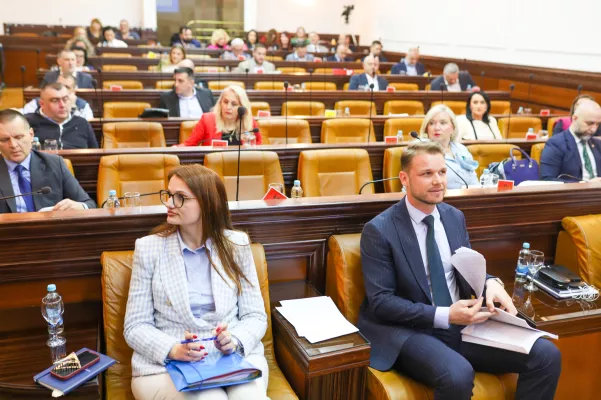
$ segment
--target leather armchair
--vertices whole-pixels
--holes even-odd
[[[288,102],[282,102],[281,113],[282,116],[324,116],[325,112],[325,104],[321,102],[311,101],[313,102],[305,101],[288,101]]]
[[[446,99],[443,103],[443,101],[435,101],[431,103],[431,107],[433,107],[440,104],[443,104],[450,108],[456,115],[460,115],[465,114],[466,110],[466,101],[446,101]]]
[[[254,85],[254,90],[276,90],[280,91],[284,89],[284,82],[282,81],[259,81],[261,82],[256,82]]]
[[[326,295],[330,296],[341,312],[351,323],[356,324],[358,319],[360,305],[365,297],[365,291],[361,266],[360,243],[360,233],[341,235],[333,235],[328,239],[329,250],[327,258],[326,289]],[[383,372],[368,367],[367,380],[367,398],[381,400],[405,399],[420,400],[433,399],[433,390],[422,384],[393,370]],[[476,373],[473,400],[513,400],[517,379],[517,374],[496,375],[484,373]]]
[[[325,150],[318,150],[302,151],[299,156],[298,175],[306,197],[334,196],[357,195],[362,185],[369,181],[373,180],[369,156],[365,149],[327,149]],[[374,194],[374,185],[368,185],[363,189],[362,194]]]
[[[305,68],[297,67],[280,67],[276,69],[284,74],[301,73],[306,73],[306,69]]]
[[[103,89],[110,89],[111,86],[120,86],[124,89],[131,90],[142,90],[144,89],[143,85],[141,81],[125,80],[105,80],[107,81],[103,81]]]
[[[327,119],[323,121],[321,129],[321,142],[324,143],[336,144],[345,143],[367,143],[369,138],[369,142],[376,142],[376,137],[373,125],[373,122],[365,118],[338,118],[334,119]]]
[[[530,127],[534,129],[534,133],[538,133],[542,128],[542,122],[540,118],[536,117],[511,117],[509,122],[509,118],[498,118],[499,129],[504,138],[511,139],[513,138],[524,139]]]
[[[166,147],[165,139],[162,125],[157,122],[128,122],[108,123],[103,125],[103,149],[129,148]]]
[[[564,117],[550,117],[552,118],[548,118],[547,123],[546,129],[547,129],[550,138],[553,134],[553,131],[555,124],[558,120],[562,119]]]
[[[267,102],[257,101],[255,102],[251,102],[251,108],[252,114],[254,117],[258,116],[258,112],[261,111],[266,111],[271,112],[270,104]]]
[[[305,90],[328,91],[336,91],[337,87],[335,83],[331,82],[315,81],[311,82],[307,82],[303,83]]]
[[[137,66],[133,65],[109,65],[107,64],[102,66],[102,71],[107,72],[125,72],[138,71]]]
[[[405,113],[411,115],[425,115],[423,103],[421,101],[409,100],[391,100],[384,103],[384,108],[383,115],[396,114],[401,114]]]
[[[398,177],[402,167],[401,162],[401,158],[404,148],[405,147],[394,147],[390,148],[387,148],[384,153],[383,170],[383,178],[389,178]],[[386,193],[399,192],[403,189],[400,180],[396,180],[383,181],[384,187]]]
[[[245,83],[241,81],[234,81],[225,80],[221,81],[212,81],[208,83],[208,88],[211,90],[222,90],[230,86],[235,85],[245,89]]]
[[[407,141],[415,140],[410,136],[410,132],[414,131],[419,133],[424,117],[405,117],[403,118],[391,118],[387,119],[384,125],[384,136],[397,136],[398,130],[403,130],[404,140]]]
[[[133,265],[133,251],[120,251],[118,252],[104,252],[101,257],[102,269],[103,316],[104,324],[104,337],[107,355],[115,359],[119,362],[105,372],[106,394],[106,400],[133,400],[133,395],[131,391],[131,359],[133,351],[126,343],[123,335],[125,315],[131,275],[131,269]],[[267,266],[263,247],[256,243],[251,246],[268,320],[268,327],[265,335],[262,340],[265,350],[265,355],[269,368],[269,380],[267,394],[272,399],[294,400],[298,399],[279,367],[274,356]]]
[[[290,144],[305,143],[311,144],[312,140],[309,123],[303,119],[288,119],[288,120],[281,118],[270,118],[266,119],[258,119],[257,121],[263,140],[264,144],[286,144],[286,131],[287,129],[288,143]]]
[[[193,69],[195,73],[209,73],[213,71],[220,72],[224,72],[226,71],[225,67],[221,66],[197,66]],[[191,58],[193,57],[188,57]]]
[[[160,90],[170,90],[173,88],[175,81],[173,80],[160,80],[155,83],[155,89]]]
[[[532,146],[530,155],[532,159],[536,160],[540,167],[541,158],[543,150],[545,146],[545,143],[537,143]]]
[[[73,176],[75,176],[74,171],[71,160],[63,158],[64,161],[68,170],[70,171]]]
[[[585,215],[576,217],[566,217],[562,219],[562,230],[558,237],[555,258],[555,264],[563,265],[569,268],[576,273],[586,282],[597,287],[601,287],[601,238],[598,234],[601,228],[601,215]]]
[[[315,75],[313,76],[326,75],[331,75],[333,72],[333,68],[315,68],[313,74]]]
[[[97,193],[97,203],[100,207],[107,198],[109,190],[116,190],[119,197],[123,196],[126,192],[152,193],[167,188],[169,172],[180,165],[179,159],[176,155],[154,154],[129,154],[123,155],[102,156],[100,161],[98,174]],[[142,205],[160,205],[161,203],[158,195],[140,197]]]
[[[269,183],[279,183],[284,184],[284,181],[277,152],[267,151],[244,151],[240,153],[240,181],[239,200],[261,200],[269,189]],[[225,184],[228,200],[233,202],[236,198],[237,177],[238,165],[238,152],[234,151],[220,151],[206,154],[204,160],[204,166],[216,172],[221,178]]]
[[[394,87],[396,91],[418,91],[419,89],[419,85],[415,83],[407,83],[393,82],[389,82],[388,86]]]
[[[180,125],[179,138],[179,142],[177,143],[184,143],[191,135],[198,121],[194,120],[190,121],[183,121]]]
[[[100,56],[106,58],[115,58],[128,57],[126,58],[132,57],[132,54],[128,53],[117,53],[105,52],[101,52]]]
[[[146,102],[104,102],[104,118],[136,118],[147,108],[151,108],[151,104]]]
[[[344,100],[342,101],[337,101],[334,106],[335,110],[340,112],[343,116],[346,108],[349,108],[350,116],[364,116],[369,117],[371,112],[372,117],[377,115],[377,108],[374,102],[359,100]]]
[[[489,114],[498,115],[506,115],[511,114],[511,105],[510,101],[492,100],[491,103],[491,109],[489,110]]]
[[[470,145],[466,146],[472,155],[475,161],[479,161],[479,166],[476,172],[479,177],[482,174],[483,170],[488,168],[489,164],[493,162],[499,162],[509,158],[511,149],[518,148],[518,146],[506,144],[478,144],[474,145]],[[521,153],[517,151],[514,151],[514,155],[516,159],[521,159]]]

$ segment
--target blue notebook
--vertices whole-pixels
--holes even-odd
[[[168,360],[166,367],[169,374],[177,390],[181,392],[199,390],[240,384],[252,381],[261,377],[263,373],[259,369],[253,366],[236,353],[228,355],[223,355],[220,353],[213,353],[201,361],[191,363],[173,360]]]
[[[117,362],[117,361],[105,355],[98,353],[100,356],[100,360],[95,364],[83,371],[66,380],[60,380],[51,375],[50,372],[54,367],[54,365],[34,376],[33,381],[53,391],[53,397],[58,397],[66,394],[70,392],[96,376]],[[78,354],[88,350],[87,348],[83,348],[75,353]]]

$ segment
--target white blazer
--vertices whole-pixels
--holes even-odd
[[[218,273],[212,270],[211,281],[216,311],[207,313],[200,319],[194,318],[190,306],[184,260],[176,233],[163,238],[157,235],[147,236],[136,241],[133,267],[124,325],[124,338],[134,351],[132,359],[132,373],[134,377],[167,372],[163,364],[173,345],[184,339],[184,331],[188,330],[200,337],[209,337],[219,321],[228,323],[228,330],[239,339],[244,347],[246,360],[262,371],[266,387],[268,380],[268,368],[261,340],[267,330],[267,318],[248,237],[244,232],[226,231],[226,237],[235,244],[237,263],[250,282],[242,280],[242,293],[238,295],[233,281],[229,278],[216,254],[217,250],[208,241],[207,245]],[[211,341],[202,343],[209,354],[219,351]]]

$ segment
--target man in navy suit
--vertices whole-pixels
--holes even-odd
[[[347,50],[348,50],[347,46],[343,43],[337,45],[336,52],[334,55],[327,57],[327,61],[330,62],[350,62],[354,61],[352,57],[347,56]]]
[[[360,310],[358,327],[371,344],[371,367],[383,371],[393,368],[414,379],[434,388],[434,399],[471,399],[475,371],[494,373],[520,373],[515,399],[553,399],[561,369],[561,355],[555,345],[544,339],[537,340],[528,355],[485,346],[462,342],[460,331],[464,326],[485,321],[495,312],[494,301],[512,315],[518,313],[499,279],[488,275],[484,294],[487,309],[481,310],[483,298],[471,299],[472,291],[468,283],[451,264],[451,256],[459,247],[470,247],[465,218],[462,212],[442,202],[446,187],[446,167],[443,148],[435,142],[420,142],[408,147],[401,156],[402,170],[399,177],[406,190],[405,198],[376,217],[365,225],[361,237],[361,257],[366,296]]]
[[[571,182],[583,180],[588,181],[601,181],[601,141],[593,137],[601,124],[601,107],[595,102],[589,99],[584,99],[575,110],[569,129],[554,135],[547,141],[542,153],[540,173],[542,180],[556,180]]]
[[[458,65],[454,63],[445,64],[443,71],[443,75],[438,77],[431,82],[431,90],[445,90],[451,92],[457,92],[466,91],[476,86],[476,85],[468,71],[460,71]]]
[[[368,55],[363,62],[364,73],[359,75],[353,75],[350,80],[349,90],[359,90],[359,86],[363,86],[367,91],[370,84],[374,83],[374,91],[385,91],[388,85],[388,81],[384,78],[378,75],[377,74],[379,67],[379,58],[372,55]]]
[[[391,70],[391,74],[405,75],[412,76],[422,76],[426,72],[425,65],[418,61],[420,56],[418,48],[410,48],[407,53],[406,57],[398,63],[394,65]]]
[[[77,86],[80,89],[93,89],[93,78],[87,73],[76,71],[77,64],[76,63],[76,57],[74,52],[70,50],[64,49],[57,54],[57,63],[60,69],[50,71],[45,74],[41,86],[44,86],[48,84],[57,82],[59,75],[65,75],[70,74],[75,77]]]

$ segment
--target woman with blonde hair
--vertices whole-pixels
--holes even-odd
[[[187,55],[184,47],[180,44],[176,44],[171,47],[168,57],[165,61],[161,68],[161,72],[171,73],[175,71],[175,69],[179,68],[178,64],[183,60],[187,58]]]
[[[240,121],[238,115],[238,107],[245,107],[246,112],[242,118],[242,132],[248,132],[254,129],[258,129],[258,125],[252,116],[251,105],[245,90],[236,85],[232,85],[223,90],[214,108],[213,112],[204,113],[194,129],[191,135],[181,146],[212,146],[212,140],[227,140],[230,145],[240,145]],[[262,138],[260,132],[255,132],[256,144],[262,144]]]
[[[98,18],[94,18],[91,22],[90,25],[87,30],[88,39],[91,41],[96,42],[103,40],[103,28],[102,24]]]
[[[445,160],[449,168],[447,172],[447,188],[452,189],[459,189],[465,186],[465,181],[469,187],[479,187],[478,178],[475,171],[478,167],[478,162],[474,161],[472,155],[465,146],[455,141],[458,131],[456,117],[452,110],[444,104],[440,104],[431,108],[426,115],[420,129],[420,136],[439,143],[445,151]]]
[[[248,234],[233,229],[224,183],[216,173],[205,167],[196,164],[178,167],[169,173],[167,190],[160,190],[160,199],[167,208],[167,221],[152,231],[150,235],[136,241],[124,326],[124,339],[134,351],[132,358],[132,392],[136,399],[177,399],[200,400],[231,399],[265,399],[268,380],[268,367],[261,341],[267,329],[267,317],[251,249]],[[189,362],[236,353],[262,372],[262,377],[243,384],[181,393],[177,391],[165,367],[166,359]],[[216,339],[199,341],[193,339],[209,337]]]
[[[229,50],[228,42],[230,41],[230,37],[224,29],[217,29],[213,31],[210,42],[212,43],[206,49],[219,50]]]

